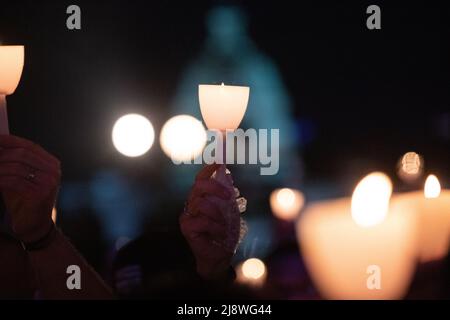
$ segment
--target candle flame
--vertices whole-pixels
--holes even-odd
[[[51,216],[53,223],[56,223],[57,215],[57,211],[56,207],[53,207]]]
[[[385,174],[381,172],[375,172],[368,175],[361,180],[356,187],[353,193],[351,204],[351,212],[353,220],[359,225],[363,227],[369,227],[374,226],[382,222],[386,217],[389,207],[389,203],[392,192],[392,184],[390,178]]]
[[[295,200],[295,195],[293,191],[291,189],[287,188],[282,188],[277,194],[277,200],[280,204],[281,206],[286,207],[291,207]]]
[[[266,271],[266,267],[264,263],[260,259],[254,258],[252,258],[245,261],[242,266],[242,272],[245,277],[251,279],[259,279],[265,275]]]
[[[303,207],[304,206],[305,198],[302,192],[298,190],[294,189],[286,188],[277,189],[272,192],[270,196],[270,203],[271,209],[275,217],[283,220],[290,221],[295,220]]]
[[[440,194],[441,190],[441,187],[438,178],[434,175],[429,175],[426,180],[424,188],[424,194],[425,198],[429,199],[434,198],[438,198]]]

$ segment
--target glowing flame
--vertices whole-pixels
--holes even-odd
[[[375,172],[368,175],[361,180],[356,187],[353,193],[351,204],[351,212],[353,220],[359,225],[364,227],[368,227],[376,225],[382,222],[386,217],[389,207],[389,202],[392,192],[392,184],[388,176],[380,172]]]
[[[259,259],[255,258],[252,258],[245,261],[242,266],[242,272],[245,277],[251,279],[259,279],[265,275],[266,271],[266,267],[264,263]]]
[[[51,217],[53,222],[56,223],[57,215],[57,211],[56,207],[53,207]]]
[[[426,180],[424,188],[424,196],[429,199],[432,198],[438,198],[440,194],[441,190],[441,187],[438,178],[434,175],[429,175]]]
[[[154,130],[150,121],[142,115],[134,114],[128,114],[118,119],[113,127],[112,136],[113,143],[117,150],[124,155],[130,157],[137,157],[146,153],[151,147],[154,141]]]
[[[289,221],[293,220],[297,217],[303,206],[305,201],[303,193],[297,190],[288,188],[284,188],[280,189],[277,189],[272,192],[270,196],[270,204],[273,215],[280,219]]]
[[[188,115],[179,115],[174,117],[173,117],[166,122],[161,130],[160,141],[161,146],[165,154],[175,161],[184,161],[193,159],[200,155],[207,141],[207,134],[203,125],[200,121],[193,117]]]
[[[424,162],[422,156],[415,152],[406,152],[399,161],[397,174],[403,181],[408,182],[412,182],[421,176],[423,172]]]

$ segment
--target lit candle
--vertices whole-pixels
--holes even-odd
[[[416,210],[413,204],[395,199],[389,201],[391,184],[383,175],[376,173],[365,178],[355,189],[353,199],[345,198],[311,204],[299,220],[297,227],[297,234],[305,263],[317,288],[325,298],[334,299],[398,299],[405,295],[415,269],[416,220],[408,215]],[[371,286],[372,277],[379,277],[378,285]],[[374,203],[378,209],[373,210]]]
[[[226,132],[237,129],[244,116],[247,106],[249,98],[249,87],[241,86],[230,86],[222,84],[223,85],[200,85],[198,90],[200,107],[202,116],[209,130],[216,130],[221,132],[220,136],[222,139],[222,163],[226,164]],[[236,247],[236,239],[241,237],[239,224],[240,218],[240,214],[246,207],[246,199],[241,197],[236,200],[233,196],[230,200],[223,200],[213,196],[214,202],[220,207],[222,207],[227,225],[227,239],[224,240],[224,246],[231,251],[235,251]],[[225,165],[221,165],[214,174],[213,178],[227,188],[230,192],[235,193],[233,182]]]
[[[244,116],[248,104],[250,88],[246,86],[234,86],[224,85],[222,82],[222,85],[199,85],[199,102],[202,116],[208,128],[212,130],[221,130],[219,131],[233,130],[237,129]]]
[[[0,46],[0,134],[9,134],[9,129],[7,111],[6,96],[12,94],[15,90],[20,80],[24,63],[24,46]]]
[[[417,244],[419,261],[424,263],[444,258],[448,252],[450,239],[450,190],[442,190],[438,178],[431,174],[426,180],[423,191],[418,191],[405,193],[398,196],[402,201],[411,203],[418,208],[417,213],[418,225],[418,240]]]

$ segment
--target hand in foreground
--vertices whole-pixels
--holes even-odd
[[[232,187],[228,188],[211,177],[214,172],[221,167],[217,164],[213,164],[205,167],[198,173],[186,206],[185,211],[180,217],[180,224],[182,233],[187,240],[196,259],[197,271],[203,279],[210,280],[224,276],[229,269],[234,250],[230,250],[230,239],[232,242],[231,247],[236,248],[239,239],[240,221],[240,214],[235,199]],[[228,238],[228,246],[221,245]]]
[[[6,207],[7,216],[11,227],[18,239],[27,244],[35,242],[46,236],[51,229],[52,225],[51,215],[59,185],[61,173],[59,160],[48,153],[41,147],[25,139],[10,135],[0,135],[0,187]]]

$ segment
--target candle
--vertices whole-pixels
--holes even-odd
[[[222,83],[222,85],[200,85],[198,90],[200,107],[202,116],[209,130],[216,130],[220,131],[219,137],[222,137],[222,150],[221,163],[226,164],[226,131],[230,131],[237,129],[244,116],[246,110],[249,97],[249,87],[239,86],[227,86]],[[233,197],[228,200],[223,200],[213,196],[213,201],[220,207],[222,207],[227,225],[227,237],[222,244],[233,253],[236,249],[236,239],[241,237],[240,222],[240,213],[246,209],[246,199],[242,197],[236,199]],[[234,188],[233,182],[225,165],[221,165],[216,171],[212,177],[232,192]]]
[[[330,299],[398,299],[405,295],[415,270],[416,240],[416,220],[409,215],[415,212],[414,204],[396,199],[389,201],[391,186],[390,180],[383,180],[382,175],[378,173],[365,177],[355,189],[352,200],[348,198],[320,202],[309,205],[297,224],[297,235],[305,263],[316,286],[323,296]],[[375,204],[374,199],[381,201],[377,212],[368,206]],[[377,284],[373,285],[372,281],[375,276]],[[362,206],[366,200],[367,207]],[[364,212],[368,213],[364,219]]]
[[[199,102],[202,116],[208,128],[212,130],[221,130],[219,131],[233,130],[237,129],[244,116],[248,104],[250,87],[244,86],[234,86],[224,85],[222,82],[222,85],[199,85]]]
[[[408,192],[397,197],[405,202],[409,202],[418,208],[417,213],[418,225],[417,223],[418,231],[417,254],[420,261],[424,263],[444,258],[448,252],[450,239],[450,190],[441,190],[440,184],[438,178],[431,174],[426,180],[423,191]]]
[[[12,94],[15,90],[20,80],[24,63],[24,46],[0,46],[0,134],[9,134],[9,128],[7,114],[6,96]]]
[[[271,210],[276,218],[287,221],[292,221],[296,219],[302,208],[304,204],[305,199],[303,193],[298,190],[287,188],[283,188],[281,189],[277,189],[272,192],[270,196],[270,204]]]

